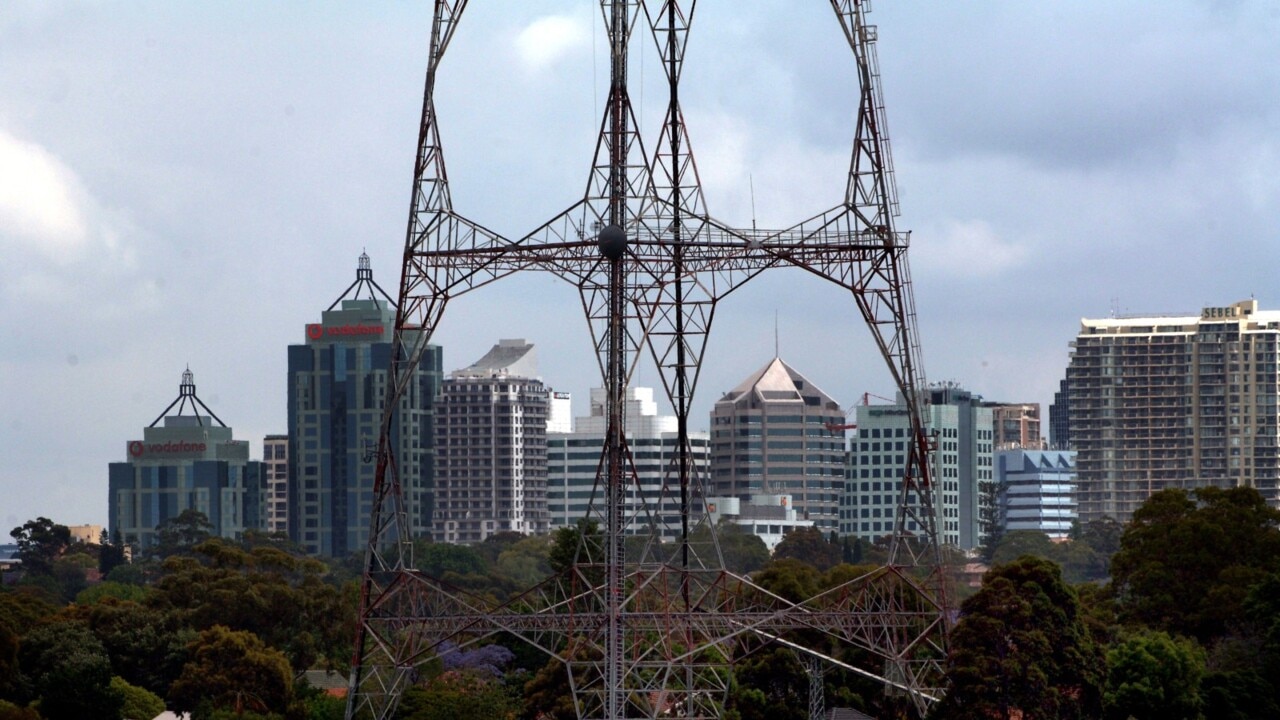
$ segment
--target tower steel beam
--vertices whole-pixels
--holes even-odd
[[[718,718],[723,712],[734,661],[768,644],[782,645],[879,681],[910,699],[920,716],[940,694],[947,623],[928,459],[933,447],[924,429],[924,383],[907,262],[909,235],[893,229],[897,207],[874,49],[875,35],[861,0],[830,0],[856,61],[859,100],[848,180],[841,204],[783,230],[737,229],[709,215],[681,107],[679,86],[696,0],[599,0],[610,49],[610,86],[583,198],[523,237],[510,240],[453,211],[435,107],[435,78],[467,3],[463,0],[436,0],[398,304],[394,357],[384,410],[347,717],[389,718],[422,666],[448,651],[515,637],[564,664],[579,718]],[[848,290],[909,407],[914,438],[903,476],[889,563],[800,602],[783,598],[726,569],[704,509],[708,479],[694,469],[688,422],[717,304],[761,272],[793,266]],[[552,273],[578,288],[607,397],[607,430],[590,513],[601,535],[583,530],[572,566],[505,602],[476,596],[420,571],[413,560],[401,484],[390,438],[391,416],[450,299],[526,270]],[[651,355],[677,418],[678,447],[657,497],[643,497],[625,427],[625,394],[643,352]],[[627,91],[629,41],[642,22],[655,42],[669,89],[665,117],[652,155],[646,154]],[[856,667],[830,653],[832,646],[866,659]],[[667,526],[665,507],[680,507],[679,529]],[[641,495],[641,510],[628,512],[627,495]],[[674,530],[680,541],[673,547],[659,541]],[[629,553],[628,536],[642,539]]]

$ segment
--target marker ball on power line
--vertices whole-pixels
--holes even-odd
[[[624,231],[616,225],[611,224],[604,227],[598,235],[598,245],[601,255],[611,260],[616,260],[623,255],[627,247],[627,239]]]

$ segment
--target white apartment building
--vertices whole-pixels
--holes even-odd
[[[521,339],[503,339],[475,364],[451,373],[441,384],[441,393],[436,405],[435,540],[456,543],[479,543],[496,533],[508,530],[533,535],[548,533],[547,498],[547,431],[550,394],[539,377],[535,347]]]
[[[652,388],[632,387],[626,389],[624,415],[625,435],[632,462],[624,503],[625,534],[648,535],[655,529],[664,540],[671,541],[679,537],[681,522],[677,420],[675,416],[659,415]],[[597,483],[607,427],[607,393],[602,387],[590,390],[589,414],[575,418],[572,432],[549,431],[547,435],[547,508],[552,528],[572,525],[582,518],[603,518],[604,491]],[[709,465],[707,432],[689,432],[691,479],[695,478],[694,487],[705,484]],[[702,515],[702,502],[694,488],[690,488],[691,516]]]

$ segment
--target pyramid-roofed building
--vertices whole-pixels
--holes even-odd
[[[824,534],[838,529],[839,499],[843,485],[844,430],[839,428],[844,422],[842,405],[777,356],[722,397],[712,410],[712,495],[747,500],[754,494],[790,494],[801,517],[811,520]]]

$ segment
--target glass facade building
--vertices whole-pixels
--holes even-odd
[[[305,327],[305,343],[288,347],[288,525],[290,538],[312,555],[339,557],[365,550],[372,508],[379,439],[390,378],[396,312],[389,297],[358,297],[362,280],[374,289],[366,255],[361,257],[354,297],[341,298],[322,314],[320,322]],[[391,416],[390,435],[411,536],[429,536],[433,510],[433,403],[441,382],[442,350],[429,344]],[[416,342],[416,336],[407,334],[406,343]]]
[[[215,535],[237,539],[245,530],[265,528],[264,496],[266,489],[266,472],[263,463],[249,460],[249,442],[234,439],[232,429],[222,424],[196,397],[193,375],[189,370],[183,373],[179,397],[152,425],[143,429],[143,438],[125,443],[126,461],[109,463],[108,532],[112,540],[144,548],[154,544],[156,527],[190,509],[203,513],[211,522]],[[182,414],[189,404],[193,414]],[[177,405],[177,414],[167,414]]]

